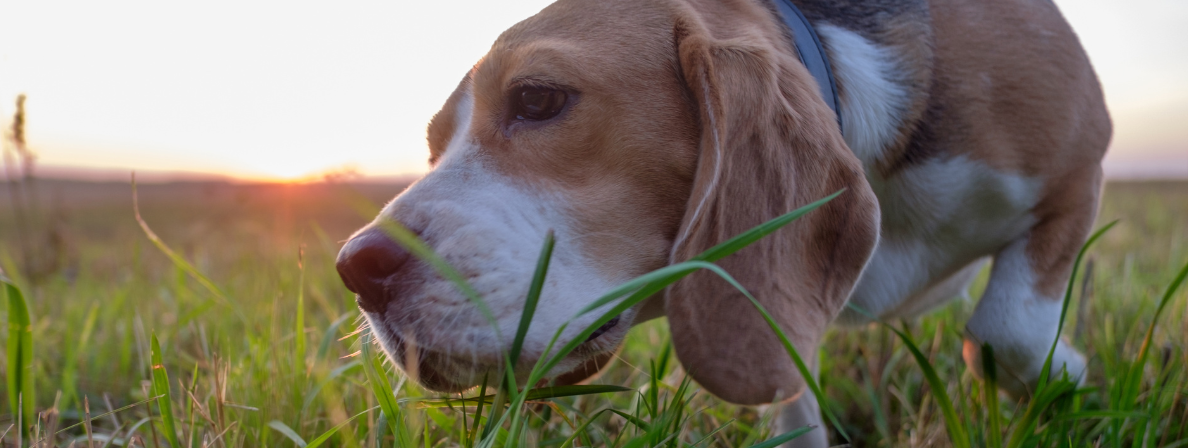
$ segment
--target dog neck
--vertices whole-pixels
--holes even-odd
[[[838,97],[837,88],[830,65],[829,59],[814,28],[799,9],[790,0],[772,0],[783,24],[789,28],[795,48],[801,62],[808,70],[820,88],[821,94],[824,101],[836,114],[840,129],[842,121],[842,112]]]

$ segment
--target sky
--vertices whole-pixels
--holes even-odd
[[[7,126],[17,94],[26,93],[27,139],[43,166],[101,169],[127,176],[128,170],[215,173],[247,180],[292,180],[339,169],[353,169],[367,176],[417,175],[428,170],[425,126],[470,67],[485,54],[500,32],[550,3],[546,0],[426,2],[340,2],[334,7],[305,2],[72,2],[0,0],[0,122]],[[1060,0],[1056,2],[1079,35],[1104,86],[1116,133],[1105,167],[1117,176],[1187,176],[1187,0]]]

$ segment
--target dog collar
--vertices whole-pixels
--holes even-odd
[[[822,97],[827,105],[835,112],[840,130],[842,123],[842,115],[835,81],[833,77],[828,58],[820,41],[818,34],[796,5],[789,0],[772,0],[775,4],[783,21],[791,30],[795,49],[801,61],[816,81],[821,91]]]

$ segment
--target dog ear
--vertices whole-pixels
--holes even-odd
[[[682,261],[755,226],[845,188],[840,196],[787,226],[717,263],[761,302],[811,367],[825,327],[840,312],[877,243],[880,210],[859,162],[843,141],[834,113],[823,102],[814,80],[795,56],[789,40],[768,30],[772,17],[752,19],[767,21],[738,28],[736,14],[719,14],[721,38],[713,38],[702,23],[702,13],[691,11],[677,22],[675,31],[682,76],[695,102],[702,133],[693,190],[671,255],[674,262]],[[715,274],[701,270],[669,287],[666,297],[666,312],[679,359],[696,381],[722,399],[739,404],[758,404],[793,398],[805,389],[805,382],[781,342],[747,298]]]

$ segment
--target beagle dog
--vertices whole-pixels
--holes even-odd
[[[561,0],[503,33],[428,124],[431,171],[388,204],[377,219],[346,242],[336,267],[390,358],[428,389],[462,391],[500,367],[512,341],[544,237],[551,229],[559,237],[540,302],[515,369],[525,375],[544,350],[557,349],[610,307],[567,321],[599,295],[642,274],[685,259],[772,218],[844,189],[833,201],[718,263],[763,303],[811,366],[828,325],[855,326],[879,319],[913,317],[960,296],[989,257],[993,262],[988,285],[964,331],[963,353],[971,372],[981,373],[980,348],[985,341],[995,348],[1001,386],[1011,394],[1026,395],[1051,349],[1070,266],[1095,217],[1111,126],[1098,81],[1081,44],[1050,0],[795,0],[818,34],[836,84],[841,124],[798,55],[791,34],[773,3],[765,0]],[[710,393],[737,404],[788,402],[778,423],[787,428],[821,423],[815,400],[775,334],[743,295],[716,275],[698,271],[606,325],[550,372],[560,384],[583,380],[601,370],[633,324],[666,315],[681,365]],[[500,331],[452,283],[392,241],[381,228],[385,220],[406,226],[467,279],[494,315]],[[1063,342],[1053,354],[1054,372],[1082,380],[1086,358]],[[827,444],[823,429],[806,435],[808,445]],[[568,325],[556,347],[548,346],[556,329]]]

